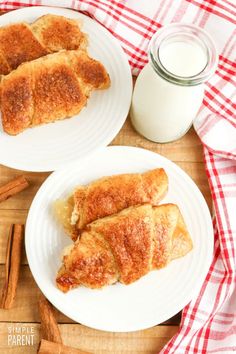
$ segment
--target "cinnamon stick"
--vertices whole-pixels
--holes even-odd
[[[6,253],[5,272],[5,283],[3,288],[1,301],[0,308],[4,309],[8,309],[12,307],[16,293],[19,276],[20,267],[21,259],[22,243],[24,235],[24,225],[18,224],[12,224],[10,230],[8,240]]]
[[[59,343],[55,343],[42,339],[39,346],[38,353],[39,354],[81,354],[90,354],[87,352],[83,351],[79,349],[73,348]]]
[[[29,186],[29,182],[27,180],[24,176],[20,176],[18,177],[4,185],[0,187],[0,202],[1,202],[16,194],[20,192]]]
[[[39,301],[39,310],[41,321],[41,332],[42,338],[52,342],[58,343],[62,343],[62,340],[58,325],[54,315],[52,306],[47,300],[44,296]]]

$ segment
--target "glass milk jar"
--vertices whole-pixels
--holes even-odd
[[[198,27],[191,25],[175,23],[164,27],[157,32],[150,41],[148,52],[149,58],[149,62],[143,69],[137,78],[133,94],[132,102],[130,111],[132,123],[137,131],[146,138],[155,142],[165,143],[175,140],[183,136],[191,126],[194,119],[201,105],[204,94],[204,84],[215,71],[217,64],[217,56],[215,46],[208,34]]]

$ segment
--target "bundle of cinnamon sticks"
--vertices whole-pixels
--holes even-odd
[[[12,307],[16,293],[17,286],[19,277],[21,257],[22,246],[24,235],[24,225],[20,224],[14,224],[10,226],[10,231],[8,239],[6,252],[5,271],[5,282],[4,286],[2,290],[2,295],[0,305],[1,309],[8,309]],[[0,202],[1,202],[20,192],[29,186],[28,182],[24,176],[20,176],[0,187]]]

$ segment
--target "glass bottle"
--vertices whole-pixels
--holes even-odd
[[[188,131],[192,124],[202,103],[204,95],[204,84],[212,75],[216,70],[218,59],[215,46],[210,36],[203,30],[193,25],[175,23],[164,27],[158,31],[152,38],[149,45],[148,53],[149,61],[138,76],[134,89],[131,107],[131,116],[132,124],[139,133],[150,140],[161,143],[173,141],[180,138]]]

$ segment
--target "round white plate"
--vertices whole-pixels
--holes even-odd
[[[89,35],[89,44],[88,51],[92,57],[102,62],[106,68],[111,78],[111,86],[108,90],[93,91],[86,107],[84,107],[80,114],[69,119],[28,129],[16,136],[11,136],[4,133],[0,122],[0,163],[7,166],[23,170],[36,171],[51,171],[60,168],[73,161],[84,157],[109,144],[121,128],[127,116],[131,100],[132,86],[132,79],[127,57],[117,40],[101,25],[90,18],[78,12],[66,9],[49,7],[30,7],[10,12],[1,16],[0,21],[1,26],[16,22],[32,22],[42,15],[50,13],[82,20],[83,25],[82,30]]]
[[[93,328],[109,331],[125,332],[143,329],[159,324],[179,312],[198,292],[209,268],[213,252],[213,234],[211,218],[207,205],[200,191],[188,175],[176,165],[162,156],[144,149],[129,147],[108,147],[91,157],[65,169],[53,173],[44,183],[38,192],[31,206],[28,216],[26,227],[26,250],[29,264],[33,275],[38,285],[47,298],[62,312],[73,320]],[[60,256],[64,247],[72,243],[53,216],[52,207],[53,202],[59,198],[67,197],[76,185],[86,184],[100,177],[114,174],[142,172],[158,167],[163,167],[167,172],[169,179],[169,193],[161,203],[170,202],[177,203],[183,215],[193,241],[194,247],[192,251],[184,257],[173,261],[164,269],[151,272],[134,283],[127,286],[118,283],[100,290],[93,290],[83,287],[77,288],[65,294],[58,290],[55,284],[55,278],[61,263]]]

